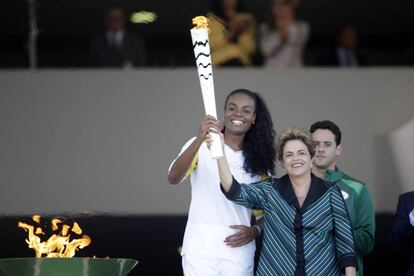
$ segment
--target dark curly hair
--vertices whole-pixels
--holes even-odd
[[[334,134],[335,138],[336,145],[340,145],[341,144],[342,134],[340,129],[338,125],[333,122],[329,120],[321,120],[323,121],[318,121],[312,124],[310,128],[310,133],[312,133],[313,134],[316,130],[321,129],[328,130],[332,132]]]
[[[252,125],[245,135],[243,141],[242,148],[245,159],[244,164],[244,168],[247,172],[258,175],[267,174],[275,175],[275,168],[276,148],[275,143],[276,133],[273,127],[271,115],[263,99],[258,93],[245,89],[236,89],[227,96],[225,103],[226,107],[229,98],[233,95],[242,94],[246,95],[253,99],[255,103],[255,111],[256,115],[255,124]]]

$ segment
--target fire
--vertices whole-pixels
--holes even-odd
[[[59,219],[53,219],[51,222],[53,232],[54,230],[55,232],[58,228],[58,224],[62,223],[63,222]]]
[[[40,235],[45,235],[41,227],[36,227],[23,222],[18,222],[18,227],[23,228],[28,234],[28,239],[25,240],[29,247],[33,249],[37,258],[45,257],[50,258],[70,258],[74,256],[76,251],[85,247],[91,243],[91,240],[89,236],[84,234],[81,238],[70,240],[70,231],[78,235],[82,235],[82,230],[79,225],[75,222],[72,227],[62,222],[60,219],[53,219],[51,222],[51,227],[52,231],[57,231],[59,228],[59,224],[63,224],[60,233],[51,235],[47,241],[41,241]],[[31,218],[40,225],[40,215],[36,215]]]
[[[202,16],[197,16],[192,19],[192,24],[196,26],[193,27],[193,29],[208,29],[209,31],[208,24],[208,19],[206,17]]]
[[[33,221],[37,222],[39,225],[40,223],[41,216],[39,215],[33,215],[32,217]]]

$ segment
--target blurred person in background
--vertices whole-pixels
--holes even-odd
[[[127,31],[126,28],[126,17],[125,12],[121,7],[115,6],[108,9],[105,14],[105,20],[106,28],[104,32],[96,36],[91,40],[90,47],[90,65],[96,67],[129,67],[146,66],[146,53],[144,40],[138,36]]]
[[[264,66],[268,68],[278,68],[301,67],[303,66],[303,52],[309,37],[310,31],[308,23],[296,19],[295,10],[299,3],[298,0],[271,0],[270,13],[268,21],[260,26],[260,49],[264,59]]]
[[[207,16],[209,20],[209,25],[210,31],[209,35],[212,58],[213,65],[220,66],[248,66],[252,65],[252,58],[256,50],[256,22],[253,16],[248,13],[242,12],[241,4],[239,0],[214,0],[211,11]]]
[[[414,190],[400,195],[398,201],[396,212],[392,228],[389,237],[389,242],[393,250],[394,250],[398,253],[406,253],[409,257],[409,267],[406,275],[410,276],[414,275]]]
[[[367,65],[367,61],[364,57],[360,52],[358,48],[358,35],[356,29],[350,24],[344,24],[339,30],[337,36],[337,46],[326,55],[320,59],[319,65],[327,66],[352,67],[356,67],[363,66]]]

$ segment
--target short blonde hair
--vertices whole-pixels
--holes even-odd
[[[285,130],[279,137],[277,143],[277,156],[279,161],[283,161],[283,151],[285,146],[288,141],[295,140],[299,140],[303,142],[306,146],[311,156],[311,158],[314,156],[315,152],[315,146],[311,133],[301,128],[292,127]]]

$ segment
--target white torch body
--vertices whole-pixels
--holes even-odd
[[[194,51],[195,58],[202,94],[203,102],[205,110],[206,115],[210,115],[217,119],[217,114],[215,98],[214,84],[212,68],[211,55],[208,37],[208,30],[203,28],[199,29],[191,29],[191,34]],[[212,132],[213,143],[210,148],[212,158],[217,159],[223,157],[223,149],[221,143],[219,134]]]

